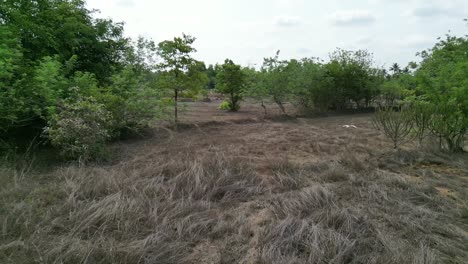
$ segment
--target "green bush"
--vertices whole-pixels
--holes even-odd
[[[224,101],[219,105],[219,109],[222,110],[226,110],[226,111],[230,110],[231,106],[229,102],[228,101]]]
[[[468,130],[468,116],[461,111],[458,106],[453,104],[447,103],[447,104],[435,106],[430,120],[429,127],[433,135],[439,138],[439,145],[441,149],[447,150],[451,152],[462,152],[463,150],[464,139],[465,135]]]
[[[113,120],[112,125],[112,136],[117,137],[128,132],[137,133],[143,128],[150,126],[155,119],[160,118],[167,115],[168,109],[173,103],[163,99],[169,97],[163,90],[158,88],[156,81],[151,79],[151,73],[139,73],[134,67],[128,66],[119,73],[112,76],[112,85],[103,93],[99,94],[96,98],[105,105],[106,108],[112,115]]]
[[[236,65],[232,60],[226,59],[224,64],[221,65],[218,73],[216,77],[216,87],[218,91],[226,95],[226,99],[229,103],[230,111],[238,111],[240,108],[240,101],[242,98],[242,94],[244,90],[246,82],[246,77],[240,65]]]
[[[66,100],[61,107],[57,108],[55,113],[52,114],[48,122],[48,126],[44,129],[44,133],[50,141],[52,145],[60,149],[60,153],[67,158],[77,158],[81,160],[87,160],[95,158],[102,154],[103,145],[110,137],[108,128],[111,120],[111,116],[107,110],[92,97],[85,98],[75,98],[75,100]]]

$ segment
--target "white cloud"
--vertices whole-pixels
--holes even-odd
[[[346,10],[344,11],[338,11],[332,14],[330,18],[335,25],[342,26],[363,25],[367,25],[373,23],[376,19],[375,17],[370,11],[366,10]]]
[[[132,0],[118,0],[117,3],[118,6],[127,7],[131,7],[135,6],[135,2]]]
[[[397,46],[401,47],[416,48],[425,49],[430,47],[434,45],[434,44],[437,40],[433,37],[425,35],[421,35],[415,34],[414,35],[410,35],[406,37],[404,37],[396,42]]]
[[[373,39],[371,37],[367,36],[363,37],[362,37],[357,40],[356,43],[357,44],[361,46],[369,45],[369,44],[373,42]]]
[[[179,36],[183,32],[194,35],[197,39],[194,45],[197,49],[196,58],[212,64],[222,62],[227,57],[241,64],[254,63],[261,65],[264,57],[272,56],[278,49],[282,50],[282,58],[287,59],[308,56],[318,56],[326,59],[328,53],[338,47],[350,49],[367,49],[372,51],[380,64],[397,62],[404,66],[408,61],[415,61],[415,53],[433,46],[437,37],[442,36],[449,30],[455,35],[460,36],[465,35],[468,28],[461,18],[468,17],[468,0],[363,0],[343,1],[337,0],[321,1],[299,0],[242,0],[230,1],[208,0],[199,1],[187,0],[86,0],[87,7],[100,9],[102,13],[94,13],[95,18],[112,18],[116,21],[125,21],[125,34],[130,37],[145,36],[157,42]],[[444,14],[454,11],[467,14],[461,16]]]
[[[449,8],[436,6],[422,6],[416,8],[412,10],[411,15],[422,18],[427,18],[443,16],[458,16],[462,17],[463,13],[456,9]]]
[[[297,48],[297,52],[300,54],[310,54],[312,53],[312,49],[303,47],[298,49]]]
[[[300,17],[294,16],[279,16],[275,18],[274,22],[276,26],[283,27],[293,27],[298,25],[301,24],[302,21]]]

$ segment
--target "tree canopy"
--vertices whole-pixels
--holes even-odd
[[[240,65],[236,65],[232,60],[226,59],[224,63],[220,67],[220,68],[216,77],[216,86],[217,90],[224,94],[228,96],[229,107],[231,111],[237,111],[240,107],[238,102],[242,99],[242,95],[244,87],[245,77]]]

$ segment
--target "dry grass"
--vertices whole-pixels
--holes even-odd
[[[124,143],[113,146],[118,160],[111,164],[81,166],[63,165],[40,172],[28,162],[16,167],[1,166],[0,212],[1,216],[0,263],[399,263],[466,263],[468,255],[468,167],[466,155],[450,156],[445,154],[421,152],[409,144],[399,151],[393,151],[391,143],[371,128],[368,115],[276,121],[237,122],[232,124],[201,124],[168,134],[164,131],[149,139]],[[343,129],[342,124],[355,124],[357,129]]]

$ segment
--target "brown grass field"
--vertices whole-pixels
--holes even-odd
[[[340,115],[312,118],[281,118],[274,106],[269,106],[269,116],[265,119],[261,107],[247,104],[237,114],[217,110],[218,102],[207,103],[190,103],[177,132],[164,128],[155,129],[151,136],[116,143],[109,147],[114,159],[110,162],[85,165],[59,164],[51,168],[40,168],[41,156],[34,162],[27,160],[15,167],[0,167],[0,212],[1,218],[0,263],[309,263],[394,263],[403,264],[468,263],[468,154],[448,154],[410,144],[405,145],[399,150],[393,150],[391,142],[371,126],[370,114]],[[358,128],[343,128],[353,124]]]

